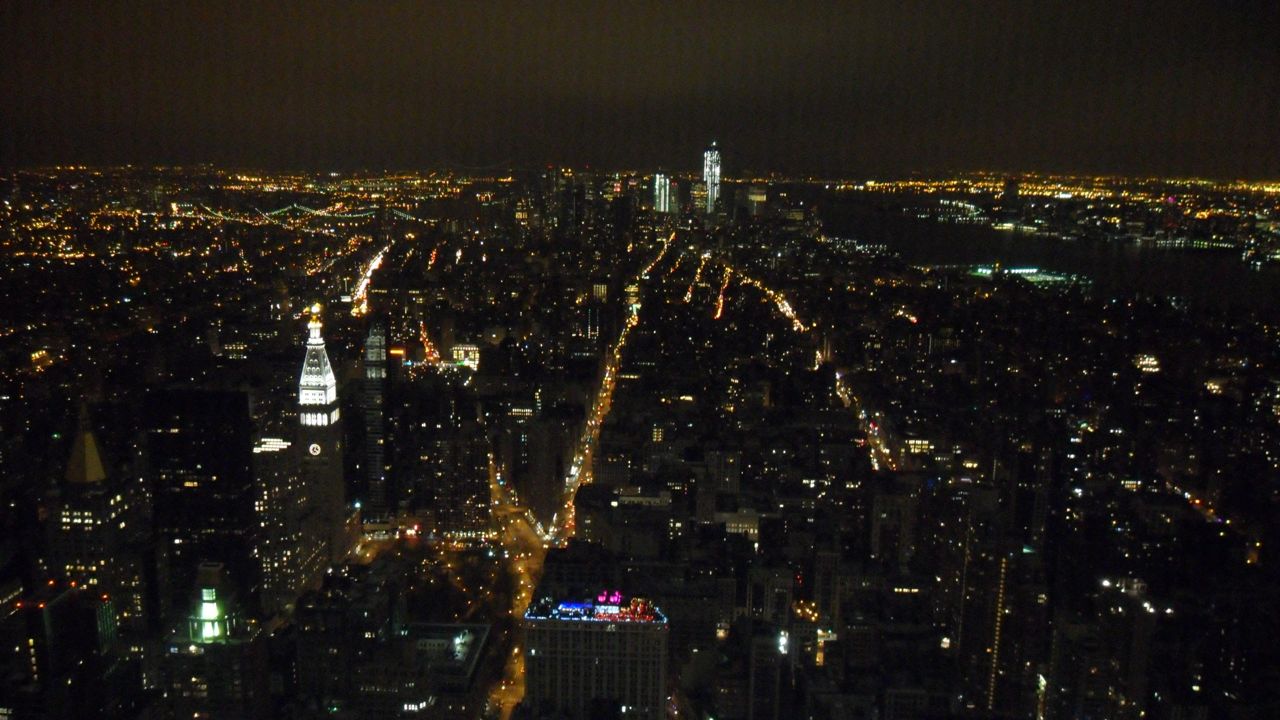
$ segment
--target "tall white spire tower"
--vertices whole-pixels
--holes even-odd
[[[706,213],[713,212],[720,194],[721,172],[721,159],[717,144],[713,141],[710,147],[704,152],[703,175],[703,180],[706,186]]]
[[[336,378],[331,366],[321,332],[322,326],[319,316],[320,306],[315,304],[311,309],[311,318],[308,323],[309,332],[304,363],[299,383],[300,420],[303,426],[323,427],[337,423],[340,415],[336,406],[337,398]]]
[[[345,554],[345,528],[343,465],[341,441],[342,437],[336,378],[328,357],[321,331],[320,306],[315,304],[311,309],[306,353],[299,382],[299,442],[302,480],[308,488],[309,499],[315,509],[314,533],[329,546],[330,559],[337,560]]]

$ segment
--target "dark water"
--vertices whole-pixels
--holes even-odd
[[[1077,274],[1091,278],[1097,294],[1113,295],[1144,294],[1179,297],[1192,303],[1224,308],[1249,308],[1264,312],[1280,311],[1280,269],[1251,270],[1236,251],[1169,249],[1101,241],[1068,241],[993,230],[987,227],[940,223],[903,216],[890,206],[882,206],[859,200],[828,202],[822,212],[827,234],[886,245],[909,264],[983,264],[999,262],[1007,266],[1035,266],[1044,270]]]

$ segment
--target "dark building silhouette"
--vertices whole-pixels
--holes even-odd
[[[241,392],[179,389],[153,393],[148,402],[147,453],[155,497],[155,527],[157,532],[160,600],[166,619],[184,608],[200,563],[221,562],[241,599],[256,598],[259,584],[259,565],[253,556],[258,527],[254,513],[252,433],[248,396]]]
[[[108,596],[84,585],[50,580],[3,610],[0,635],[6,651],[0,655],[4,673],[0,680],[0,716],[14,720],[51,720],[65,718],[107,719],[130,717],[141,686],[133,664],[123,662],[117,633],[116,612]]]

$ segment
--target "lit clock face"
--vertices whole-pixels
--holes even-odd
[[[308,449],[309,453],[313,456],[317,456],[321,454],[322,449],[320,445],[312,443]]]

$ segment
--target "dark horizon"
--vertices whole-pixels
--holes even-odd
[[[183,163],[45,163],[3,168],[5,172],[19,174],[38,174],[44,172],[107,171],[155,171],[185,173],[198,169],[227,173],[251,173],[267,175],[332,175],[346,178],[369,177],[391,177],[406,175],[450,174],[460,179],[473,178],[483,179],[487,174],[531,173],[558,168],[595,173],[644,176],[660,173],[676,176],[698,177],[702,169],[689,166],[664,165],[643,167],[601,166],[590,164],[549,163],[521,165],[495,165],[488,167],[445,166],[399,167],[274,167],[208,162]],[[1070,171],[1007,168],[948,168],[839,174],[821,174],[798,170],[792,173],[775,170],[750,168],[740,169],[727,168],[723,176],[724,183],[735,183],[767,178],[772,182],[792,182],[803,183],[871,181],[888,183],[916,179],[938,180],[976,176],[988,176],[1019,180],[1051,177],[1082,180],[1098,178],[1135,182],[1206,182],[1224,185],[1235,183],[1269,187],[1280,179],[1280,175],[1248,177],[1244,176]]]
[[[1267,29],[1280,25],[1280,6],[1262,2],[1195,2],[1118,7],[1096,2],[1027,5],[1010,0],[973,6],[878,2],[856,8],[768,3],[627,5],[497,3],[484,6],[401,4],[366,6],[319,2],[267,5],[194,4],[147,8],[73,4],[8,4],[0,12],[0,38],[7,50],[0,80],[0,166],[99,165],[211,165],[325,171],[385,167],[537,168],[547,165],[693,170],[706,142],[719,140],[728,176],[748,170],[834,177],[980,171],[1263,179],[1280,177],[1280,145],[1272,122],[1280,115],[1280,53]]]

